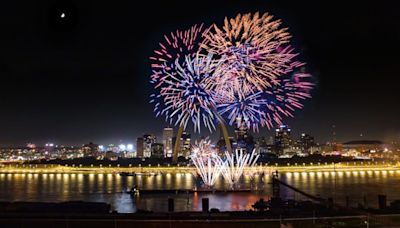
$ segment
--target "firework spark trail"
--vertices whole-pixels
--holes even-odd
[[[192,149],[191,159],[197,170],[197,172],[201,177],[204,184],[210,187],[214,185],[216,181],[220,176],[221,172],[223,168],[223,163],[221,163],[215,150],[212,146],[210,140],[206,139],[199,142],[200,143],[196,142]]]
[[[314,85],[306,80],[310,74],[300,73],[293,73],[306,64],[295,60],[298,54],[289,45],[290,35],[286,28],[281,28],[281,20],[275,20],[267,13],[262,15],[254,14],[237,15],[235,19],[225,19],[223,28],[214,25],[204,34],[205,38],[200,48],[224,59],[220,67],[224,73],[205,79],[204,88],[213,98],[217,106],[218,114],[227,119],[230,125],[234,124],[237,118],[242,119],[247,127],[257,132],[261,127],[273,128],[276,124],[281,125],[284,117],[293,117],[294,110],[303,108],[301,101],[310,97],[309,92]],[[290,77],[294,74],[299,81]]]
[[[286,28],[280,28],[281,24],[281,20],[273,20],[273,16],[266,13],[260,16],[258,12],[253,15],[249,13],[243,15],[239,14],[234,18],[231,19],[225,18],[224,25],[221,29],[215,24],[204,34],[205,38],[201,46],[202,49],[219,56],[224,56],[226,69],[232,79],[239,77],[244,79],[248,83],[253,86],[249,87],[258,90],[268,87],[275,83],[276,78],[301,64],[301,63],[292,60],[298,53],[293,53],[293,49],[285,45],[289,42],[290,36]]]
[[[276,125],[282,124],[283,117],[293,117],[295,110],[303,107],[302,101],[306,99],[311,98],[310,91],[313,87],[313,83],[310,82],[310,75],[306,73],[296,73],[283,76],[279,79],[277,84],[271,87],[255,92],[242,92],[243,85],[235,85],[227,86],[220,90],[210,89],[209,93],[213,98],[217,106],[218,113],[222,116],[227,119],[230,125],[234,125],[236,120],[240,118],[248,128],[258,131],[260,126],[263,127],[272,128]]]
[[[204,184],[210,187],[214,185],[216,180],[222,175],[227,182],[232,186],[239,182],[244,173],[245,169],[249,171],[250,173],[254,172],[254,168],[259,157],[256,153],[255,149],[250,153],[244,153],[243,150],[236,150],[235,154],[230,154],[229,152],[225,152],[225,158],[223,158],[217,154],[216,150],[212,146],[211,141],[207,139],[194,143],[192,150],[191,159],[197,170],[197,172],[202,179]]]
[[[228,118],[230,125],[234,125],[237,119],[242,119],[247,127],[251,127],[254,131],[258,131],[258,126],[266,117],[263,107],[268,105],[268,101],[262,97],[262,92],[257,92],[257,93],[242,97],[243,96],[225,96],[225,102],[218,102],[217,108],[220,115]]]
[[[202,124],[211,131],[215,129],[215,120],[226,121],[232,126],[236,119],[241,119],[248,128],[258,131],[260,127],[272,128],[276,125],[282,124],[284,117],[293,117],[295,110],[303,108],[302,101],[310,97],[310,91],[314,85],[308,81],[310,75],[302,72],[305,64],[296,60],[298,54],[289,46],[290,35],[287,28],[281,28],[281,20],[274,20],[270,14],[249,13],[230,19],[225,18],[222,29],[215,25],[206,29],[201,26],[194,26],[186,31],[177,31],[169,36],[165,36],[165,42],[160,44],[160,49],[155,51],[155,56],[151,58],[153,62],[153,69],[152,82],[156,91],[151,97],[156,116],[164,116],[166,121],[172,124],[186,127],[189,122],[193,123],[195,131],[199,131]]]
[[[163,83],[164,85],[158,95],[153,95],[152,98],[151,103],[155,103],[155,111],[157,116],[164,115],[167,121],[176,125],[186,127],[189,121],[193,122],[194,130],[200,132],[201,126],[202,124],[211,131],[215,129],[215,117],[214,110],[216,106],[213,99],[204,88],[204,84],[203,81],[208,77],[214,77],[214,75],[220,73],[219,68],[221,61],[215,61],[211,54],[206,56],[204,55],[198,54],[193,58],[186,56],[184,64],[179,63],[177,59],[175,63],[174,75],[168,72],[164,72],[167,76]]]
[[[153,70],[153,74],[151,76],[151,82],[155,85],[155,89],[161,86],[166,77],[165,72],[167,72],[170,74],[174,74],[175,62],[177,61],[181,64],[185,61],[186,55],[193,58],[197,53],[199,49],[199,45],[203,39],[203,35],[208,29],[204,28],[203,24],[200,25],[193,25],[190,29],[182,31],[178,29],[176,32],[172,32],[168,35],[164,35],[164,41],[159,43],[160,48],[154,51],[154,55],[150,59],[152,62],[151,66]]]
[[[210,157],[206,158],[206,161],[204,161],[204,158],[197,156],[192,156],[191,159],[196,168],[198,173],[202,179],[203,183],[208,186],[210,187],[214,185],[216,181],[219,177],[222,169],[222,166],[216,164],[215,158]]]
[[[224,165],[222,169],[222,174],[224,178],[231,186],[239,182],[240,179],[244,172],[245,167],[246,168],[250,168],[254,167],[260,155],[256,155],[256,151],[255,149],[250,153],[243,153],[243,150],[236,150],[234,155],[227,152],[225,152],[225,155],[226,159],[224,163]]]
[[[208,111],[207,105],[212,102],[205,93],[201,91],[200,84],[201,79],[200,73],[205,75],[211,73],[212,69],[211,64],[205,61],[201,62],[204,57],[198,58],[199,45],[202,41],[203,35],[208,29],[203,26],[194,25],[190,29],[183,31],[178,30],[169,34],[164,36],[164,41],[159,43],[160,48],[154,51],[154,55],[150,57],[152,70],[151,81],[156,92],[150,96],[150,103],[154,104],[154,111],[157,117],[162,115],[169,124],[182,125],[186,127],[190,119],[193,123],[196,131],[200,131],[200,121],[202,121],[210,131],[215,128],[213,123],[214,115]],[[191,89],[185,90],[184,86],[190,86]],[[196,86],[200,90],[195,90]]]

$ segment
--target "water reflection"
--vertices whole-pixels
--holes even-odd
[[[55,202],[73,200],[104,202],[110,203],[114,210],[127,213],[136,211],[137,208],[158,211],[167,211],[167,198],[171,197],[175,198],[175,207],[176,211],[195,210],[201,210],[201,198],[208,197],[210,201],[210,208],[218,208],[222,210],[246,210],[251,209],[251,205],[260,198],[268,199],[271,195],[270,176],[266,174],[252,177],[247,175],[243,177],[239,186],[243,188],[248,188],[264,190],[250,193],[208,194],[183,194],[179,195],[169,194],[148,195],[142,194],[138,197],[133,197],[123,192],[135,185],[142,189],[190,189],[196,186],[202,186],[199,178],[189,173],[184,173],[156,175],[142,175],[123,177],[116,174],[44,174],[34,173],[8,174],[0,173],[0,201],[38,201]],[[340,171],[338,172],[304,172],[284,173],[280,175],[281,180],[306,192],[326,198],[331,197],[337,202],[344,205],[346,196],[350,196],[352,207],[359,203],[364,203],[364,197],[368,200],[368,206],[377,206],[377,194],[386,194],[389,200],[400,199],[399,183],[400,171]],[[281,197],[289,199],[305,199],[302,195],[281,186]],[[229,187],[221,177],[216,183],[215,188],[221,189]]]

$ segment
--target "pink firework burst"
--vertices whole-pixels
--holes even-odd
[[[221,28],[214,24],[205,34],[205,38],[201,46],[201,48],[212,54],[219,56],[224,57],[225,61],[226,75],[230,77],[229,80],[240,80],[250,84],[249,88],[254,91],[263,89],[277,83],[277,77],[290,71],[294,68],[299,66],[300,62],[292,61],[297,54],[293,53],[293,49],[288,46],[290,35],[287,28],[281,28],[281,20],[273,20],[273,16],[266,13],[260,16],[260,13],[250,14],[239,15],[231,19],[225,18],[223,27]]]
[[[229,125],[234,125],[238,119],[249,128],[253,128],[253,131],[258,131],[260,127],[274,128],[274,126],[282,124],[283,117],[293,117],[295,110],[303,108],[302,101],[308,98],[311,98],[310,91],[313,87],[313,83],[310,82],[310,74],[300,72],[296,72],[285,76],[281,76],[274,85],[257,92],[243,92],[240,85],[233,85],[220,90],[208,91],[212,95],[217,106],[218,114],[228,120]]]
[[[151,66],[153,70],[153,74],[151,76],[151,82],[157,87],[161,85],[167,75],[166,73],[174,74],[175,63],[176,61],[182,65],[185,61],[185,57],[188,56],[192,58],[195,56],[199,49],[199,45],[203,39],[203,34],[207,31],[202,24],[200,25],[193,25],[190,29],[181,31],[179,30],[172,32],[168,35],[164,35],[164,41],[159,43],[159,48],[154,51],[154,55],[150,59],[152,62]]]

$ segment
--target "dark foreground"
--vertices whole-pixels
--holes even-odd
[[[153,212],[140,210],[133,214],[122,214],[110,211],[110,205],[105,203],[87,202],[74,201],[58,203],[24,202],[0,202],[0,228],[102,228],[117,228],[148,227],[152,228],[181,227],[233,228],[240,227],[248,228],[269,227],[299,227],[303,228],[310,227],[400,227],[400,201],[393,202],[388,208],[384,203],[381,209],[355,208],[335,206],[331,202],[327,204],[323,203],[314,203],[310,201],[284,201],[279,198],[272,198],[269,202],[261,199],[253,206],[256,210],[248,211],[239,211],[221,212],[214,208],[208,209],[208,199],[203,202],[205,206],[202,212],[173,212],[173,201],[170,202],[171,212]]]
[[[303,228],[310,227],[400,227],[400,215],[352,216],[293,218],[288,218],[276,219],[256,217],[243,218],[233,216],[228,213],[208,214],[210,213],[175,213],[153,216],[135,216],[123,214],[113,215],[91,215],[87,214],[77,215],[68,215],[22,214],[7,215],[2,214],[0,220],[0,227],[5,228],[42,228],[46,227],[55,228],[116,228],[149,227],[154,228],[177,227],[175,228],[186,227],[194,228],[201,227],[213,228],[216,227],[234,228],[283,227],[281,223],[287,227],[299,227]]]

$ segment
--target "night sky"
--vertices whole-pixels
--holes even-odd
[[[287,121],[297,135],[303,131],[314,135],[319,143],[331,139],[332,124],[336,126],[337,140],[344,141],[363,138],[387,140],[400,137],[400,88],[399,83],[400,21],[399,6],[393,1],[316,1],[268,0],[156,1],[94,1],[30,1],[3,1],[0,8],[1,33],[0,38],[0,146],[11,145],[23,145],[28,142],[40,144],[50,141],[60,144],[82,144],[90,141],[101,143],[135,142],[136,137],[147,132],[161,135],[162,127],[166,126],[162,119],[156,119],[152,111],[152,105],[148,104],[151,87],[149,76],[151,72],[149,58],[164,34],[177,29],[185,29],[196,23],[221,24],[225,16],[232,17],[239,13],[266,11],[283,20],[293,37],[292,43],[301,53],[301,59],[307,62],[307,70],[312,73],[317,86],[312,93],[313,98],[305,103],[305,109],[296,112],[295,118]],[[260,135],[267,135],[272,133],[263,128]],[[66,18],[59,18],[63,11]]]

